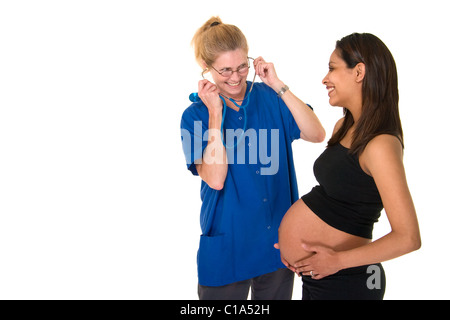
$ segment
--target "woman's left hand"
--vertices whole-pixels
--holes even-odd
[[[318,280],[333,274],[341,270],[339,259],[337,252],[327,247],[317,245],[315,246],[303,244],[304,250],[309,252],[314,253],[314,255],[306,259],[298,261],[294,265],[296,272],[298,275],[302,274],[306,276],[312,276],[313,279]]]
[[[256,75],[258,75],[262,81],[270,87],[276,92],[279,92],[284,85],[283,81],[280,81],[275,70],[273,63],[267,63],[262,57],[258,57],[258,58],[254,60],[254,64]]]

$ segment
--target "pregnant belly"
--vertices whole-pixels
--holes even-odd
[[[327,224],[311,211],[302,200],[298,200],[288,211],[285,215],[281,223],[279,230],[279,240],[280,254],[288,263],[292,265],[296,262],[312,255],[312,253],[305,251],[302,246],[303,242],[310,245],[322,245],[338,251],[346,250],[364,245],[370,242],[370,240],[351,235],[336,229]]]

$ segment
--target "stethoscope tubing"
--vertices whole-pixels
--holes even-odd
[[[243,138],[247,129],[247,107],[249,103],[251,94],[256,77],[256,73],[255,73],[251,86],[247,95],[243,100],[241,105],[238,105],[234,99],[226,97],[228,99],[237,107],[243,109],[244,113],[244,121],[243,132],[239,137],[237,141],[233,146],[229,146],[225,143],[224,138],[224,122],[226,117],[226,113],[227,107],[225,99],[223,95],[219,94],[219,96],[222,101],[223,105],[223,109],[221,125],[221,138],[223,146],[227,149],[231,149],[239,145]],[[198,93],[191,93],[188,99],[192,102],[197,102],[201,100],[198,95]]]
[[[225,99],[220,95],[219,96],[221,99],[223,103],[223,111],[221,125],[221,135],[222,143],[226,149],[230,149],[234,148],[238,145],[239,145],[243,138],[245,134],[245,132],[247,128],[247,107],[250,100],[250,95],[251,91],[249,91],[249,93],[242,103],[241,107],[236,103],[234,99],[230,98],[229,99],[234,105],[238,107],[243,109],[244,113],[244,123],[243,130],[237,141],[232,147],[227,145],[225,141],[224,140],[224,127],[223,129],[225,119],[226,117],[226,113],[227,107]]]

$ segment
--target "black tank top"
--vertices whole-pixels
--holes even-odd
[[[383,207],[382,201],[373,178],[366,174],[360,166],[357,156],[350,154],[348,149],[338,143],[338,144],[328,147],[316,161],[314,165],[314,173],[319,185],[313,188],[310,193],[303,196],[302,199],[305,203],[318,217],[331,226],[347,233],[365,238],[372,239],[373,224],[377,222]]]

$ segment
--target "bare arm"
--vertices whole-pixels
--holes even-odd
[[[317,117],[310,107],[306,105],[303,101],[298,98],[289,90],[282,95],[283,100],[289,109],[295,120],[301,132],[301,138],[307,141],[314,142],[322,142],[325,138],[325,130]],[[256,73],[261,79],[265,83],[278,93],[285,85],[278,77],[272,63],[266,63],[261,56],[254,61]]]
[[[306,141],[318,143],[323,141],[325,138],[325,131],[316,115],[311,109],[311,108],[293,94],[292,91],[289,90],[282,95],[283,102],[285,102],[292,114],[301,132],[301,138]],[[284,85],[282,82],[280,85],[280,89],[274,91],[279,92]]]
[[[221,140],[221,134],[220,130],[222,118],[222,102],[219,97],[217,86],[206,80],[201,80],[199,83],[199,96],[207,107],[209,112],[208,135],[208,144],[203,153],[202,164],[196,164],[196,169],[203,181],[204,181],[212,188],[218,190],[222,190],[227,174],[228,168],[226,152]]]
[[[380,135],[372,140],[367,146],[361,157],[361,165],[374,179],[381,196],[385,210],[387,216],[392,230],[385,236],[365,246],[341,253],[341,261],[343,268],[380,262],[392,259],[420,248],[421,242],[419,226],[413,202],[407,183],[403,162],[403,151],[400,143],[398,139],[390,135]]]

